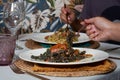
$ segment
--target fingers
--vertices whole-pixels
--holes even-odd
[[[100,17],[92,17],[94,18],[86,19],[83,21],[88,24],[93,24],[99,20],[100,20]]]
[[[85,26],[85,22],[83,21],[79,23],[82,25]]]
[[[64,8],[63,6],[61,9],[60,17],[61,21],[64,21],[62,22],[67,23],[68,20],[68,24],[70,24],[75,20],[76,16],[74,12],[68,7]]]
[[[103,35],[105,34],[99,34],[99,35],[93,38],[92,40],[97,41],[105,41],[109,39],[105,38],[107,37]]]
[[[98,17],[96,17],[94,18],[86,19],[82,22],[80,23],[85,26],[86,26],[86,32],[90,39],[94,40],[95,41],[104,41],[109,40],[109,35],[110,37],[108,30],[109,29],[105,27],[109,25],[107,24],[108,22],[106,19]],[[105,20],[105,24],[104,22]]]
[[[71,16],[66,16],[66,15],[61,13],[60,16],[61,21],[65,23],[67,23],[67,18],[68,20],[69,25],[71,22],[72,24],[70,17]]]
[[[60,14],[60,18],[62,22],[66,23],[67,22],[66,17],[67,16],[61,13]]]
[[[99,31],[95,30],[97,31],[92,30],[88,30],[87,33],[90,39],[94,41],[106,41],[107,39],[105,35],[104,37],[104,34]]]
[[[65,8],[63,6],[61,9],[61,13],[66,14],[67,14],[67,12]]]
[[[67,17],[68,19],[69,21],[69,16],[65,16],[67,15],[67,10],[63,7],[61,8],[60,19],[65,23],[67,23]]]
[[[86,28],[86,32],[90,39],[94,40],[98,40],[95,38],[99,36],[99,32],[95,27],[95,26],[91,24],[92,25],[88,25]]]
[[[89,35],[90,39],[97,41],[98,41],[99,36],[98,38],[99,34],[99,33],[96,33]]]
[[[77,5],[74,7],[77,11],[82,12],[83,8],[83,5]]]
[[[90,35],[98,31],[96,29],[94,26],[94,25],[91,24],[87,26],[86,29],[88,35]]]
[[[94,26],[96,25],[91,24],[86,27],[86,32],[90,39],[96,41],[104,41],[109,40],[109,35],[111,35],[107,32],[103,32],[105,31],[99,29]]]

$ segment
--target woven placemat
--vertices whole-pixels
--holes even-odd
[[[103,74],[111,72],[115,70],[116,68],[116,64],[112,61],[107,59],[107,60],[102,61],[94,63],[79,65],[68,65],[70,66],[62,65],[63,66],[57,65],[51,65],[37,64],[28,62],[21,60],[19,60],[15,61],[15,65],[21,69],[26,71],[33,72],[37,74],[47,75],[50,76],[54,76],[65,77],[69,76],[73,77],[74,75],[74,77],[79,76],[89,76]]]
[[[37,49],[42,47],[46,48],[50,48],[49,47],[54,45],[50,44],[47,44],[36,42],[32,40],[28,40],[25,42],[25,46],[30,49]],[[100,46],[99,42],[95,41],[90,41],[88,42],[76,44],[73,44],[73,47],[79,47],[92,48],[94,49],[99,47]]]

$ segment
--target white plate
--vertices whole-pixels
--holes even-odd
[[[36,49],[27,51],[19,54],[19,57],[23,60],[30,62],[42,64],[55,65],[69,65],[84,64],[91,63],[101,61],[107,59],[109,56],[109,54],[103,51],[94,49],[84,48],[73,48],[75,49],[79,49],[81,51],[87,51],[85,52],[94,55],[90,58],[87,58],[76,62],[62,63],[48,62],[37,60],[32,59],[31,56],[32,55],[39,56],[37,55],[43,54],[46,50],[48,48],[42,48],[40,49]]]
[[[36,35],[32,36],[32,40],[36,41],[37,42],[45,43],[50,44],[58,44],[54,42],[50,42],[45,39],[46,36],[54,34],[54,32],[49,32],[47,33],[39,33]],[[80,35],[80,37],[79,37],[77,42],[73,42],[73,44],[81,43],[90,41],[89,37],[84,33],[79,33]]]

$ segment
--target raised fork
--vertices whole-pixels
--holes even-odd
[[[43,80],[51,80],[47,78],[46,78],[32,72],[30,72],[22,70],[19,68],[13,63],[10,65],[9,64],[10,67],[13,71],[14,72],[17,74],[24,74],[25,73],[37,78]]]

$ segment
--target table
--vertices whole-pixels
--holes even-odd
[[[116,70],[110,73],[106,74],[98,75],[94,76],[80,77],[54,77],[42,75],[43,76],[48,78],[52,80],[120,80],[120,58],[119,60],[117,59],[110,59],[113,60],[117,65],[117,66]],[[40,80],[27,74],[17,74],[12,71],[9,66],[0,66],[0,80]],[[115,45],[107,43],[100,43],[100,47],[98,49],[102,50],[106,50],[104,49],[115,47],[120,45]],[[120,56],[120,49],[119,49],[109,52],[110,56],[116,56],[116,57]],[[16,55],[21,52],[25,50],[17,50],[15,51]]]

